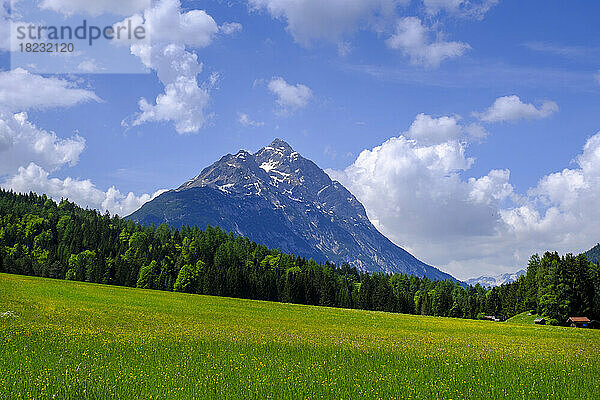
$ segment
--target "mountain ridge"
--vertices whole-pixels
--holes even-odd
[[[522,269],[514,273],[509,273],[501,274],[494,276],[482,276],[475,278],[471,278],[464,281],[467,285],[474,286],[478,284],[483,287],[495,287],[514,282],[521,276],[526,275],[526,271]]]
[[[333,180],[313,162],[303,157],[282,139],[277,139],[253,154],[243,149],[234,154],[228,154],[204,169],[196,176],[175,189],[162,194],[146,204],[127,218],[147,225],[165,223],[177,228],[183,225],[196,225],[202,228],[210,224],[249,238],[254,241],[305,257],[311,257],[321,262],[330,261],[338,264],[347,263],[362,271],[394,273],[399,272],[424,276],[438,280],[450,279],[455,280],[452,276],[422,262],[381,234],[371,223],[362,204],[340,183]]]

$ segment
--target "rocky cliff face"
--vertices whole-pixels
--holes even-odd
[[[314,163],[293,150],[286,142],[278,139],[254,154],[244,151],[222,157],[219,161],[206,168],[197,176],[174,190],[167,192],[148,203],[127,218],[145,224],[155,224],[166,223],[177,228],[183,225],[195,225],[203,228],[209,224],[247,237],[259,243],[304,257],[311,257],[320,262],[329,261],[339,264],[346,262],[364,271],[403,272],[440,280],[454,278],[418,260],[410,254],[387,239],[371,224],[361,203],[342,184],[331,180],[327,174]]]

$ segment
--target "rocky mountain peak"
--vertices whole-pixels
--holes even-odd
[[[436,279],[453,279],[448,275],[420,261],[388,240],[371,224],[361,203],[339,182],[332,181],[328,175],[312,161],[303,157],[282,139],[277,139],[254,154],[241,150],[235,154],[228,154],[202,171],[199,175],[182,185],[176,190],[168,192],[147,203],[129,218],[146,224],[166,222],[173,226],[194,225],[204,228],[209,224],[246,236],[257,242],[305,257],[312,257],[321,261],[329,260],[339,264],[347,262],[361,270],[411,273]]]
[[[290,153],[294,152],[294,150],[288,143],[281,139],[277,138],[276,138],[266,147],[272,147],[270,148],[276,149],[285,153]]]
[[[260,187],[269,181],[269,177],[258,165],[254,156],[249,152],[245,150],[241,150],[235,154],[229,154],[223,157],[218,161],[206,168],[198,175],[189,181],[180,186],[177,190],[183,190],[195,187],[212,187],[227,193],[233,192],[242,193],[253,193],[260,191]]]

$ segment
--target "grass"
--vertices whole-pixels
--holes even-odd
[[[533,314],[529,315],[530,311],[528,311],[516,315],[506,320],[507,323],[525,325],[530,325],[534,324],[534,320],[542,317],[537,314]]]
[[[379,313],[160,292],[0,274],[0,399],[103,399],[107,398],[180,399],[286,399],[408,398],[413,399],[533,399],[600,398],[600,332],[589,330]]]

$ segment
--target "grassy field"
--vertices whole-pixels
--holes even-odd
[[[403,315],[304,306],[141,290],[0,274],[0,399],[103,399],[107,398],[174,399],[186,398],[245,399],[338,399],[359,398],[462,399],[600,398],[600,331]]]

